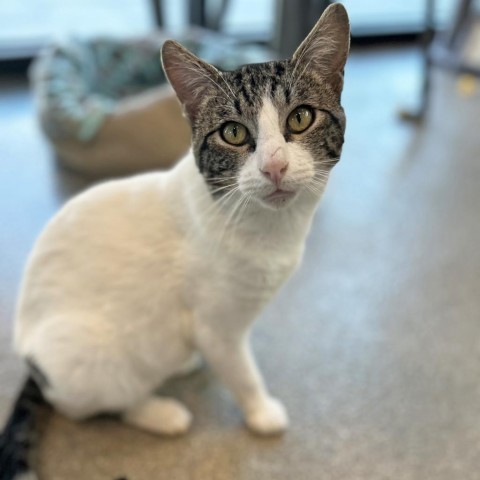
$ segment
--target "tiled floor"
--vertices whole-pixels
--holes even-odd
[[[178,440],[164,440],[129,429],[108,418],[77,425],[56,415],[50,422],[41,449],[42,470],[48,480],[114,479],[125,475],[131,480],[250,480],[254,479],[385,480],[477,480],[480,457],[480,245],[480,137],[477,133],[480,96],[459,97],[453,78],[437,74],[433,107],[424,126],[417,129],[396,120],[396,109],[415,100],[417,56],[410,48],[354,51],[349,63],[344,101],[349,120],[345,149],[314,222],[302,267],[262,316],[255,333],[255,349],[272,390],[284,400],[292,417],[292,428],[283,438],[259,439],[245,432],[230,398],[207,370],[169,386],[169,390],[180,396],[197,416],[192,433]],[[36,235],[65,198],[84,185],[83,180],[55,172],[47,148],[35,127],[32,103],[24,85],[4,82],[0,88],[0,414],[4,412],[21,379],[21,367],[8,348],[15,293],[26,256]]]

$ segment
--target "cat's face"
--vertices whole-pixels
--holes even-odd
[[[193,149],[199,169],[215,197],[225,196],[236,191],[267,208],[279,209],[289,204],[303,192],[316,196],[320,195],[331,168],[339,159],[345,131],[345,116],[339,101],[343,84],[343,70],[349,48],[349,35],[348,18],[344,9],[339,3],[329,7],[307,38],[289,60],[247,65],[232,72],[221,72],[197,58],[174,42],[167,42],[163,49],[163,61],[167,75],[183,105],[192,127]]]

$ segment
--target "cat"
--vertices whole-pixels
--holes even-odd
[[[30,367],[30,375],[2,437],[0,470],[12,472],[9,479],[30,466],[27,454],[34,445],[17,440],[35,428],[33,404],[46,402],[71,419],[81,420],[102,412],[118,413],[125,423],[153,433],[175,435],[188,431],[193,416],[181,402],[153,393],[166,379],[197,367],[203,358],[231,391],[243,413],[246,425],[257,434],[278,434],[288,427],[288,416],[282,403],[268,392],[249,347],[249,329],[254,319],[299,264],[315,210],[323,192],[330,172],[341,156],[346,122],[341,100],[344,72],[350,41],[348,16],[342,4],[331,4],[290,60],[246,65],[234,71],[220,71],[198,58],[174,41],[167,41],[161,50],[164,70],[179,99],[192,130],[192,149],[171,171],[148,173],[96,185],[68,202],[41,233],[28,262],[17,309],[14,340],[15,349]]]

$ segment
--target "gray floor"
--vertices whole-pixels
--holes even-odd
[[[480,448],[480,137],[478,133],[479,93],[468,98],[459,96],[453,78],[437,74],[433,106],[425,126],[417,129],[396,121],[396,108],[415,101],[417,56],[409,49],[356,51],[350,59],[344,101],[350,119],[343,160],[336,168],[327,193],[315,219],[302,267],[263,315],[255,331],[255,350],[272,390],[287,403],[293,424],[289,432],[281,438],[261,439],[246,432],[228,394],[207,370],[168,386],[197,414],[193,432],[178,440],[160,439],[125,427],[108,418],[77,425],[56,415],[50,422],[41,449],[42,470],[50,480],[111,479],[126,476],[131,480],[250,480],[254,479],[403,480],[471,480],[479,478]],[[55,172],[47,148],[36,129],[30,99],[23,86],[14,86],[0,85],[0,412],[2,416],[21,380],[22,368],[8,348],[15,294],[24,262],[36,234],[64,199],[85,184],[80,179]]]

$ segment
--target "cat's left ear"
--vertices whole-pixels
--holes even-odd
[[[167,78],[174,89],[182,105],[189,120],[194,124],[198,114],[201,103],[205,96],[218,94],[214,86],[218,84],[218,78],[220,73],[216,68],[200,59],[190,52],[177,42],[171,40],[167,40],[162,47],[162,62]]]
[[[343,72],[349,51],[350,43],[350,30],[348,14],[345,8],[342,4],[335,3],[326,8],[323,14],[311,31],[295,52],[292,58],[292,62],[300,65],[296,65],[295,70],[302,72],[301,65],[316,70],[319,74],[328,78],[336,90],[340,92],[343,86]]]

